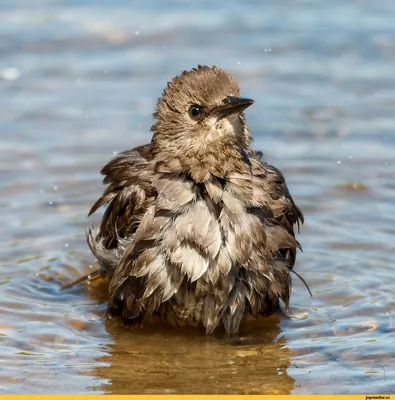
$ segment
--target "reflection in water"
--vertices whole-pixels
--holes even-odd
[[[254,323],[252,327],[244,327],[241,342],[229,343],[220,332],[214,336],[205,336],[203,330],[187,329],[180,330],[156,321],[136,330],[128,331],[113,321],[107,323],[106,328],[115,341],[109,347],[109,354],[100,360],[109,365],[99,367],[93,374],[109,381],[101,389],[114,394],[141,393],[224,393],[263,394],[289,394],[294,387],[294,379],[287,375],[287,369],[290,364],[290,353],[284,337],[279,338],[278,317],[271,317]]]

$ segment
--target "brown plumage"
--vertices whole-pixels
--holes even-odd
[[[203,325],[208,334],[222,324],[229,333],[236,333],[244,315],[268,315],[278,308],[280,298],[288,307],[291,285],[290,273],[295,262],[296,250],[300,246],[294,236],[294,223],[303,222],[303,216],[290,195],[281,172],[261,160],[261,153],[256,153],[250,146],[252,139],[242,111],[252,104],[252,100],[240,98],[240,90],[234,77],[217,67],[199,66],[191,71],[183,73],[170,82],[158,102],[154,117],[157,121],[152,127],[153,136],[151,143],[119,154],[101,170],[107,188],[91,209],[89,216],[103,205],[107,205],[98,231],[88,231],[87,239],[91,249],[101,266],[100,275],[109,277],[109,314],[122,315],[125,323],[140,323],[150,314],[160,314],[169,322],[180,325]]]

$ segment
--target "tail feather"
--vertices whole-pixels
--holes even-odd
[[[297,273],[297,272],[292,269],[290,271],[296,275],[302,282],[308,291],[311,297],[313,297],[312,293],[307,283],[302,276]]]
[[[101,267],[101,271],[103,276],[111,276],[118,265],[124,251],[124,246],[121,240],[118,240],[118,246],[113,249],[107,249],[104,243],[104,240],[99,231],[100,230],[94,231],[90,229],[86,232],[86,238],[89,246],[93,254],[96,258]]]
[[[101,277],[100,270],[98,269],[93,272],[80,278],[73,282],[68,284],[62,285],[62,289],[67,289],[83,283],[90,282],[94,281]]]

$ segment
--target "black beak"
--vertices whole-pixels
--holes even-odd
[[[225,98],[225,99],[223,104],[216,107],[213,111],[215,113],[222,118],[235,113],[239,113],[246,109],[246,108],[250,106],[255,102],[251,99],[233,96],[229,96]]]

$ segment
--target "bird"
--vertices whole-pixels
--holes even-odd
[[[184,71],[169,82],[158,100],[153,116],[156,122],[151,126],[152,138],[150,143],[118,154],[102,168],[103,182],[107,187],[91,208],[89,216],[106,205],[99,228],[87,230],[87,242],[100,267],[95,273],[74,283],[101,276],[109,278],[107,315],[121,318],[125,326],[141,326],[150,315],[158,315],[171,324],[178,326],[203,326],[207,334],[212,334],[216,328],[223,327],[228,334],[237,334],[243,318],[266,316],[276,312],[281,304],[288,310],[291,292],[291,276],[300,244],[296,241],[294,227],[304,223],[303,213],[296,205],[288,190],[283,174],[276,168],[265,162],[262,153],[251,148],[252,137],[243,112],[255,102],[251,99],[242,97],[236,78],[217,66],[199,65],[189,71]]]

